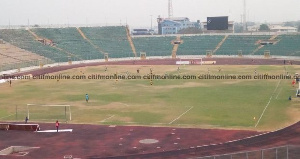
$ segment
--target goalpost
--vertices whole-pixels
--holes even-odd
[[[33,104],[27,104],[27,111],[26,113],[29,120],[51,120],[49,121],[58,120],[63,120],[70,121],[72,120],[71,107],[70,105],[51,105]]]

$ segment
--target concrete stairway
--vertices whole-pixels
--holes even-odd
[[[225,36],[222,40],[216,47],[213,51],[212,53],[215,54],[216,51],[221,47],[228,37],[228,35],[225,35]]]
[[[136,50],[134,44],[130,35],[129,27],[127,26],[126,25],[126,30],[127,38],[131,47],[133,53],[136,58],[137,56]]]
[[[177,51],[179,46],[179,44],[175,44],[174,41],[172,42],[174,46],[173,45],[172,55],[172,59],[175,59],[177,55]],[[177,36],[175,41],[181,41],[180,36]]]

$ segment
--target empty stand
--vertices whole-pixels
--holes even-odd
[[[2,39],[13,45],[25,50],[32,52],[44,57],[48,58],[57,62],[66,61],[68,60],[66,54],[50,46],[42,44],[42,43],[36,40],[35,40],[34,36],[27,31],[28,30],[18,29],[4,29],[0,30],[0,39]]]
[[[44,63],[44,64],[48,63],[52,63],[52,60],[51,60],[39,55],[25,50],[12,45],[6,42],[5,43],[1,43],[0,46],[0,71],[8,70],[11,69],[15,69],[29,66],[38,65],[40,64],[38,63]]]
[[[37,29],[33,29],[32,31],[34,32],[40,37],[46,38],[52,40],[56,47],[60,49],[63,51],[68,53],[68,56],[72,58],[72,61],[79,61],[83,59],[87,60],[92,59],[98,59],[102,58],[102,56],[90,43],[86,41],[78,31],[77,28],[39,28]]]
[[[253,55],[265,46],[263,45],[258,45],[258,47],[250,54]],[[276,40],[276,39],[278,35],[274,35],[268,40]],[[259,40],[258,42],[260,42]],[[277,42],[276,41],[276,43],[277,43]],[[274,42],[274,44],[275,44],[275,43]]]
[[[136,48],[137,52],[146,52],[147,56],[171,56],[173,47],[174,46],[170,43],[177,37],[172,36],[172,37],[167,36],[169,37],[134,37],[133,40],[134,44]]]
[[[92,43],[100,48],[106,53],[108,53],[110,58],[135,57],[134,56],[130,44],[128,40],[126,31],[126,27],[122,26],[118,26],[114,27],[86,27],[80,28],[81,30],[85,35]]]
[[[216,36],[205,35],[201,35],[203,36],[185,36],[180,38],[183,40],[183,44],[180,45],[177,52],[177,55],[206,55],[206,50],[214,50],[217,46],[224,38],[224,36],[214,35]]]
[[[110,26],[106,27],[89,27],[77,28],[73,27],[65,28],[35,28],[30,30],[20,29],[0,29],[0,71],[17,68],[48,63],[74,61],[97,59],[103,59],[105,54],[110,58],[114,58],[135,57],[144,51],[149,56],[172,56],[173,58],[177,55],[205,55],[209,50],[214,55],[240,55],[241,58],[244,55],[263,55],[266,50],[270,51],[270,56],[274,55],[281,56],[300,56],[300,35],[225,35],[206,35],[180,36],[180,44],[172,45],[176,36],[139,36],[131,37],[129,31],[128,27],[122,26]],[[274,41],[273,45],[267,44],[261,46],[260,42],[265,40]]]
[[[225,35],[225,36],[222,40],[216,47],[212,52],[215,53],[223,44],[228,37],[230,35]]]
[[[276,40],[278,40],[278,42],[273,44],[274,45],[266,45],[261,49],[258,52],[258,54],[263,55],[265,50],[270,50],[271,57],[272,55],[287,56],[300,56],[300,35],[280,35],[276,37]]]
[[[243,55],[248,55],[252,53],[258,46],[257,41],[261,40],[262,39],[270,39],[270,36],[266,35],[229,35],[222,45],[215,53],[217,55],[237,55],[240,49],[242,51]]]

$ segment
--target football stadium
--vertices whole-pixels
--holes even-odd
[[[173,17],[172,1],[168,0],[168,18],[157,17],[158,29],[149,29],[136,29],[128,24],[110,25],[79,26],[75,25],[59,26],[8,26],[0,28],[0,158],[10,159],[45,158],[83,159],[118,158],[179,158],[202,159],[300,159],[300,85],[299,80],[300,66],[300,33],[292,31],[248,31],[246,18],[241,24],[244,32],[238,33],[234,30],[234,22],[230,21],[227,16],[207,16],[206,22],[187,22],[188,18]],[[197,28],[201,33],[182,33],[183,28],[175,27],[182,23]]]

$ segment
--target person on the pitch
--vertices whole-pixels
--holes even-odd
[[[293,80],[292,83],[293,88],[294,87],[296,83],[296,80]]]
[[[59,123],[57,119],[56,124],[56,128],[58,133],[59,126]]]
[[[27,116],[26,116],[25,120],[25,124],[27,124],[28,120],[29,120]]]
[[[86,99],[87,104],[89,100],[89,95],[87,93],[85,97]]]

